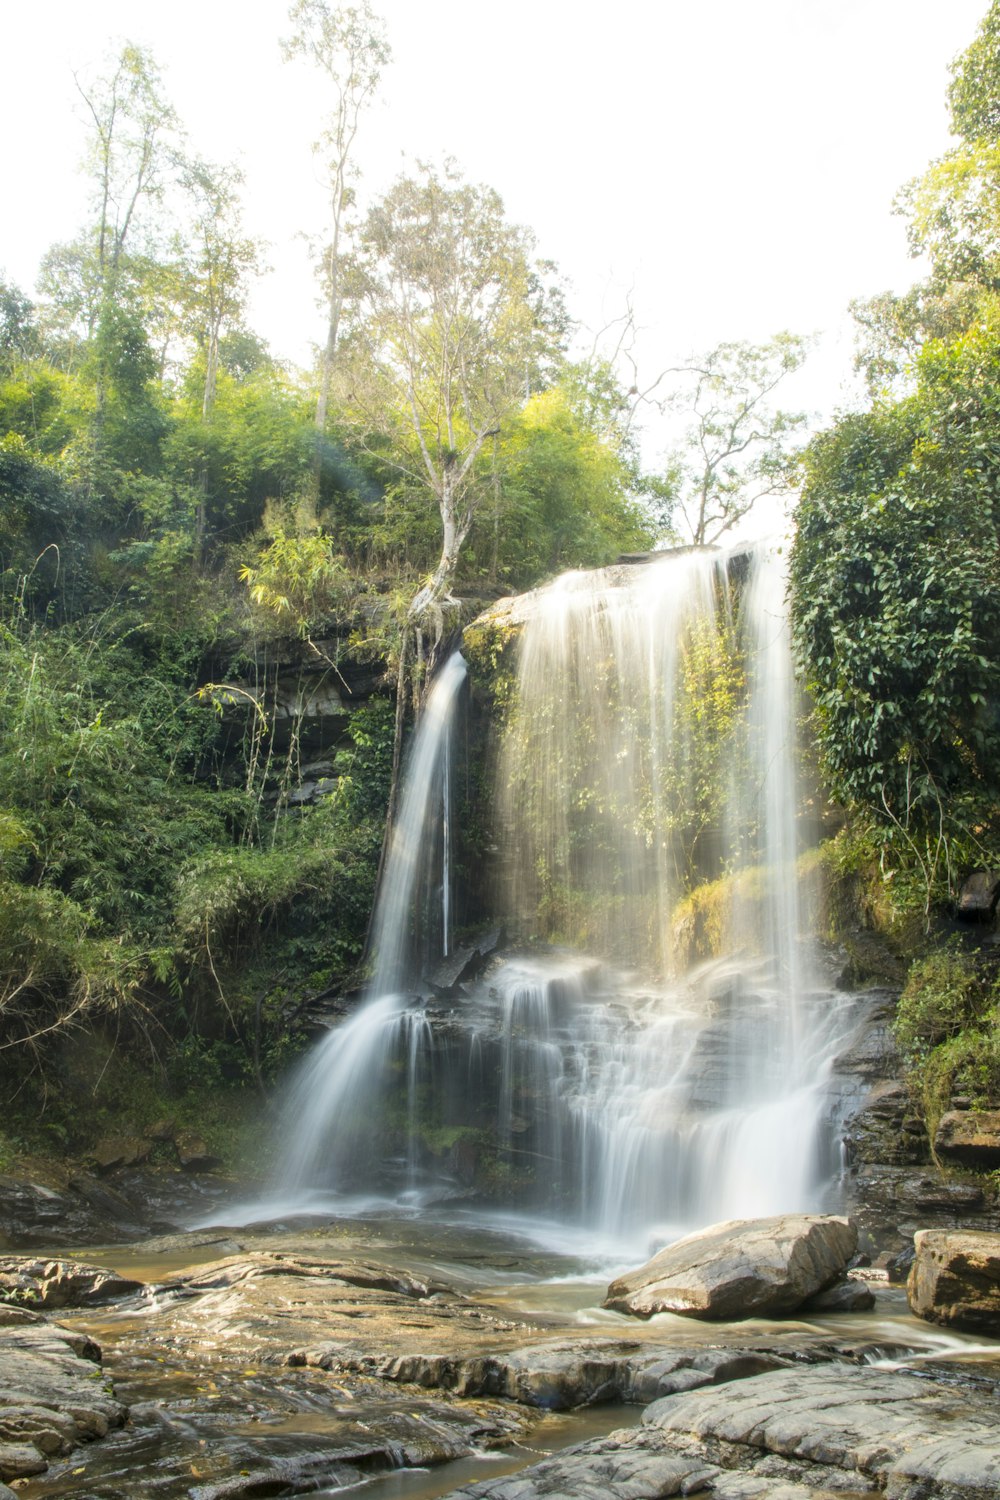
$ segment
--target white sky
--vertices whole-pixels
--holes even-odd
[[[794,399],[826,416],[845,399],[851,356],[848,300],[914,281],[901,220],[890,213],[895,191],[948,146],[945,94],[950,60],[971,41],[988,0],[618,0],[608,7],[560,0],[509,0],[496,8],[461,0],[380,0],[395,58],[358,142],[363,201],[382,191],[409,160],[454,155],[467,176],[499,189],[511,217],[534,228],[540,248],[570,280],[570,310],[593,329],[617,315],[629,291],[644,331],[640,351],[644,376],[724,338],[760,340],[781,329],[824,335]],[[324,107],[321,86],[303,64],[281,64],[276,40],[287,29],[285,0],[169,0],[48,0],[8,7],[0,36],[0,122],[4,146],[0,268],[30,293],[43,250],[74,233],[85,217],[85,188],[76,171],[85,137],[71,72],[89,73],[124,36],[150,47],[164,69],[167,91],[201,154],[217,161],[238,155],[248,178],[248,226],[269,241],[272,273],[259,288],[253,322],[279,356],[305,363],[320,329],[302,232],[323,229],[323,200],[309,151]],[[656,431],[646,439],[647,462],[656,463]]]

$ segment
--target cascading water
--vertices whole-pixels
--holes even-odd
[[[374,922],[375,971],[367,996],[355,1015],[323,1041],[301,1074],[289,1108],[295,1126],[281,1174],[284,1187],[408,1194],[411,1200],[462,1192],[551,1213],[621,1242],[657,1226],[667,1233],[726,1217],[817,1207],[836,1165],[827,1094],[831,1062],[857,1023],[855,1003],[822,989],[811,969],[799,898],[794,690],[780,555],[760,548],[751,554],[688,553],[634,567],[567,575],[531,597],[519,644],[517,679],[497,764],[496,814],[503,913],[519,940],[531,944],[448,998],[418,996],[422,960],[414,939],[418,890],[443,890],[435,951],[447,950],[450,928],[450,724],[466,670],[457,656],[440,673],[418,728]],[[430,849],[437,874],[421,872]]]
[[[403,1097],[407,1129],[403,1157],[405,1182],[411,1186],[416,1174],[416,1140],[410,1124],[415,1117],[417,1097],[433,1070],[434,1036],[423,1010],[413,1008],[403,985],[419,975],[420,928],[426,933],[426,891],[437,890],[442,948],[446,951],[450,914],[450,856],[451,742],[457,705],[467,676],[465,661],[457,653],[449,659],[429,693],[411,751],[372,922],[373,972],[360,1007],[346,1023],[329,1033],[306,1060],[292,1084],[285,1110],[285,1148],[275,1180],[281,1191],[291,1195],[350,1180],[385,1178],[387,1167],[373,1120],[399,1111]],[[399,1156],[393,1161],[398,1186]]]

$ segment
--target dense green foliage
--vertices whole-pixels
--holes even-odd
[[[871,394],[868,409],[843,416],[808,446],[792,565],[795,638],[814,704],[813,719],[828,785],[849,813],[833,855],[853,885],[862,915],[888,935],[909,970],[895,1026],[931,1142],[938,1120],[957,1094],[975,1108],[1000,1105],[1000,1023],[995,976],[971,937],[966,948],[941,947],[940,932],[964,879],[975,870],[1000,868],[1000,792],[995,771],[1000,747],[1000,50],[1000,5],[993,3],[969,49],[955,61],[949,97],[956,144],[900,194],[913,247],[931,263],[928,278],[905,295],[885,294],[855,308],[862,334],[859,358]]]
[[[421,445],[432,444],[444,489],[456,496],[455,452],[472,432],[475,447],[461,485],[464,525],[441,588],[496,593],[570,564],[598,563],[651,540],[633,448],[609,412],[624,406],[607,371],[571,368],[564,354],[570,323],[550,267],[534,260],[530,232],[510,223],[495,192],[424,171],[395,185],[352,239],[347,149],[388,52],[370,13],[295,6],[289,54],[320,63],[348,115],[322,137],[334,208],[334,243],[318,254],[330,332],[315,372],[281,367],[246,322],[247,299],[263,255],[241,226],[241,173],[193,153],[150,54],[128,43],[100,74],[80,78],[90,218],[44,257],[36,300],[0,278],[0,1085],[30,1112],[57,1078],[66,1088],[82,1028],[130,1041],[129,1058],[159,1070],[160,1086],[263,1083],[296,1043],[295,1018],[307,996],[349,983],[362,958],[394,761],[392,678],[405,611],[442,555],[440,499],[421,464]],[[416,429],[401,408],[385,333],[400,310],[375,293],[379,258],[410,251],[432,294],[410,331],[425,340],[459,338],[450,384],[426,347]],[[440,266],[419,265],[421,234],[443,250]],[[445,285],[460,326],[432,303]],[[343,705],[316,715],[312,696]]]
[[[951,100],[961,144],[906,193],[916,243],[933,257],[932,278],[906,298],[880,298],[861,312],[868,343],[863,357],[871,381],[888,380],[867,411],[846,416],[812,442],[807,453],[792,572],[796,640],[815,702],[817,731],[830,786],[877,848],[883,875],[897,875],[899,888],[918,892],[927,912],[971,869],[1000,861],[1000,806],[993,769],[1000,746],[1000,398],[1000,307],[994,285],[996,257],[986,220],[965,221],[965,189],[953,173],[970,152],[985,148],[988,123],[997,7],[992,7],[971,50],[956,65]],[[936,203],[936,230],[930,233],[930,198]]]

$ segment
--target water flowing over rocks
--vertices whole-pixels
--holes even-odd
[[[760,1345],[718,1345],[702,1349],[658,1344],[649,1348],[615,1338],[576,1338],[532,1345],[502,1354],[478,1355],[464,1359],[451,1355],[409,1355],[384,1358],[356,1356],[339,1345],[328,1343],[289,1355],[288,1364],[309,1364],[338,1373],[367,1373],[392,1382],[450,1391],[461,1397],[495,1396],[551,1411],[563,1411],[587,1405],[611,1402],[641,1405],[668,1394],[752,1376],[792,1364],[832,1358],[832,1352],[804,1344],[779,1353]]]
[[[788,1314],[844,1277],[857,1247],[857,1231],[848,1220],[832,1216],[787,1215],[756,1220],[728,1221],[679,1240],[654,1256],[646,1265],[612,1283],[603,1306],[647,1318],[663,1311],[707,1319],[725,1319]]]
[[[907,1284],[907,1294],[912,1311],[918,1316],[936,1323],[982,1333],[995,1337],[1000,1336],[1000,1236],[981,1232],[961,1231],[920,1231],[915,1237],[915,1256]]]

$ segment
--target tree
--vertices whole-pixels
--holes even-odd
[[[180,127],[175,112],[163,96],[159,70],[149,51],[126,42],[111,73],[86,84],[76,77],[77,87],[91,121],[88,161],[95,201],[94,239],[102,296],[112,295],[128,244],[143,225],[143,211],[162,196],[167,175],[177,159],[174,144]]]
[[[127,42],[107,72],[91,80],[75,79],[89,125],[86,163],[91,181],[93,216],[86,232],[72,245],[57,247],[48,257],[47,287],[54,304],[54,324],[65,341],[68,363],[77,364],[74,345],[83,344],[80,366],[91,378],[96,399],[90,437],[98,458],[116,443],[111,430],[122,431],[120,397],[128,391],[139,394],[145,411],[139,422],[152,440],[156,424],[147,383],[159,373],[146,336],[149,296],[157,267],[158,209],[168,185],[176,179],[180,153],[180,128],[174,111],[164,96],[159,71],[149,52]]]
[[[529,231],[506,221],[502,201],[492,189],[465,183],[450,164],[441,175],[425,167],[420,179],[402,178],[370,212],[362,229],[357,267],[357,294],[352,306],[349,359],[345,359],[346,405],[365,442],[403,477],[431,492],[442,523],[440,554],[435,570],[409,604],[408,623],[420,629],[449,593],[462,548],[488,487],[481,462],[494,439],[502,435],[530,392],[549,380],[562,335],[533,256],[534,242]]]
[[[611,562],[619,552],[646,550],[653,540],[647,512],[634,496],[635,478],[630,450],[587,403],[582,410],[575,382],[561,382],[531,396],[514,418],[503,441],[496,445],[493,480],[477,510],[468,541],[479,574],[514,588],[530,587],[547,574],[574,567],[595,567]]]
[[[689,418],[684,442],[669,453],[666,472],[673,495],[672,514],[678,512],[691,543],[701,546],[713,543],[738,524],[763,497],[781,494],[790,486],[789,440],[805,426],[806,415],[775,407],[771,399],[778,386],[804,363],[809,343],[800,336],[782,332],[765,344],[724,343],[674,372],[682,380],[663,405]]]
[[[214,406],[223,330],[237,330],[241,324],[251,279],[261,271],[261,248],[259,242],[243,234],[240,195],[244,179],[241,171],[232,165],[218,166],[199,160],[191,160],[185,169],[185,185],[195,213],[182,250],[184,271],[184,295],[188,327],[204,359],[205,373],[202,403],[202,419],[209,421]]]
[[[953,301],[961,290],[969,312],[968,327],[978,310],[968,290],[997,294],[1000,289],[1000,3],[994,0],[969,48],[954,61],[948,97],[953,132],[959,143],[904,188],[897,199],[896,210],[909,216],[908,234],[914,255],[926,255],[931,261],[930,292]]]
[[[38,351],[39,339],[34,320],[34,308],[30,300],[14,283],[8,282],[0,272],[0,375],[9,374],[21,363],[35,356]]]
[[[918,868],[928,903],[943,869],[950,874],[956,863],[991,864],[997,859],[1000,818],[992,769],[1000,747],[996,693],[1000,656],[1000,408],[996,375],[1000,350],[1000,326],[996,319],[949,343],[930,342],[917,358],[914,392],[899,402],[881,401],[870,412],[847,416],[813,441],[806,455],[791,573],[795,640],[816,707],[816,725],[827,776],[834,795],[875,828],[885,871]]]
[[[331,7],[326,0],[295,0],[288,14],[295,30],[281,45],[284,59],[304,58],[324,72],[332,88],[333,103],[328,122],[313,150],[321,160],[329,193],[330,222],[329,237],[319,256],[327,318],[326,336],[320,359],[320,385],[314,422],[320,436],[325,432],[333,371],[344,301],[346,216],[354,198],[350,184],[353,174],[352,155],[363,110],[374,94],[382,72],[391,56],[382,23],[365,0],[358,5]]]

